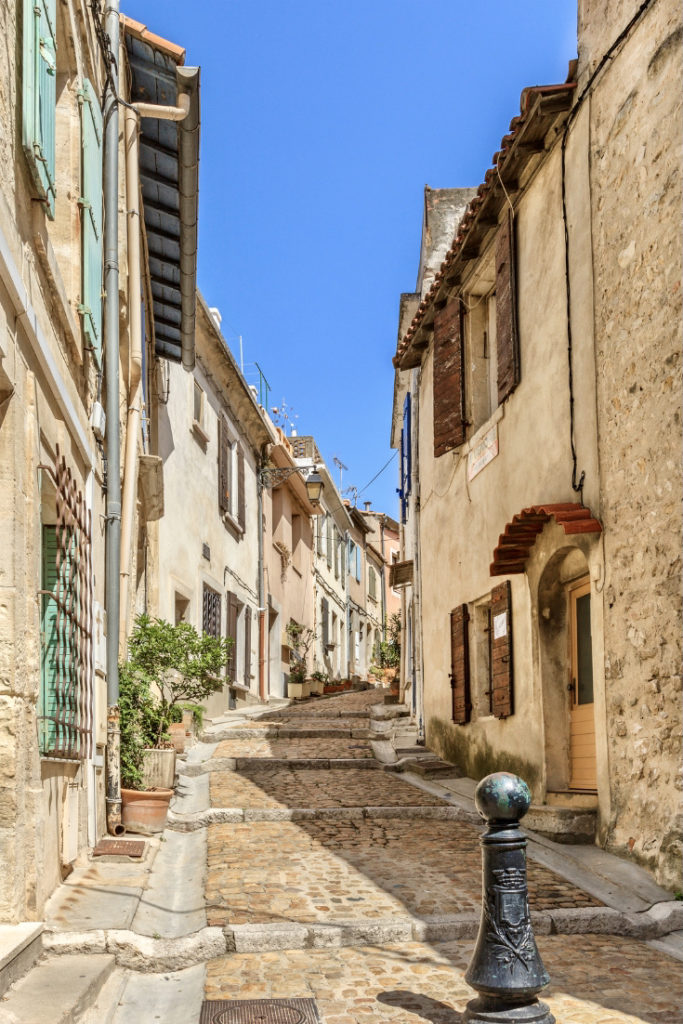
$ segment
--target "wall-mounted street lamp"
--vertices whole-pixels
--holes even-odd
[[[312,473],[309,466],[303,467],[277,468],[263,467],[259,470],[259,480],[261,487],[269,489],[278,486],[291,476],[298,473],[303,475],[307,474],[305,481],[308,499],[312,506],[317,507],[320,503],[323,487],[323,481],[317,470],[316,466],[312,466]]]

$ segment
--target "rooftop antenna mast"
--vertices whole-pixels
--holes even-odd
[[[339,489],[340,495],[342,492],[342,481],[343,471],[349,469],[337,456],[333,456],[333,461],[339,470]]]

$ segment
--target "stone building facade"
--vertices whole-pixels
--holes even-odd
[[[528,779],[536,802],[570,831],[640,860],[666,885],[675,886],[680,868],[680,680],[680,219],[680,10],[667,0],[603,6],[579,4],[579,55],[565,83],[523,91],[520,109],[431,280],[419,279],[417,295],[402,297],[392,443],[402,446],[402,504],[406,649],[401,682],[431,745],[476,778],[498,768],[517,771]],[[424,230],[422,253],[433,244]]]
[[[681,237],[681,118],[683,31],[680,5],[672,0],[654,0],[636,21],[590,91],[590,193],[594,278],[594,318],[601,499],[600,517],[604,528],[604,656],[607,693],[607,748],[610,764],[611,816],[605,827],[608,843],[650,867],[664,884],[679,886],[682,822],[681,711]],[[641,6],[632,0],[606,5],[580,0],[578,89],[583,88],[614,40],[626,28]]]

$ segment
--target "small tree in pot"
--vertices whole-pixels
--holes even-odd
[[[130,818],[126,822],[126,797],[141,806],[142,796],[130,796],[131,791],[140,791],[153,784],[145,770],[144,763],[147,751],[169,748],[168,728],[187,702],[195,705],[222,687],[224,680],[221,674],[226,664],[233,641],[198,633],[189,623],[182,622],[175,626],[164,620],[141,615],[137,618],[129,642],[129,659],[119,669],[121,734],[121,774],[123,787],[124,825],[135,828]],[[165,794],[162,828],[172,789],[174,753],[171,746],[170,783],[160,791]]]
[[[306,696],[307,662],[308,653],[317,636],[314,630],[290,620],[286,627],[288,637],[293,657],[288,680],[288,696],[298,698]]]

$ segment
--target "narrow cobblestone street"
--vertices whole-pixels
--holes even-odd
[[[331,730],[326,738],[252,739],[223,740],[213,757],[272,757],[273,765],[246,765],[237,772],[211,771],[211,807],[223,808],[299,810],[296,821],[256,821],[208,826],[207,916],[210,924],[315,923],[330,927],[349,922],[449,915],[478,915],[481,889],[479,831],[471,822],[434,817],[453,810],[447,803],[392,774],[349,767],[319,768],[316,760],[364,757],[358,740],[341,738],[348,729],[359,731],[360,721],[347,713],[368,713],[378,696],[371,691],[305,704],[269,718],[268,728],[306,731],[314,725]],[[360,944],[327,949],[283,949],[235,953],[208,963],[205,992],[207,1000],[314,997],[324,1024],[358,1024],[369,1021],[457,1023],[472,992],[463,979],[475,943],[467,941]],[[678,1024],[683,998],[680,964],[641,943],[614,935],[540,935],[539,946],[553,981],[547,999],[557,1020],[572,1024],[611,1024],[644,1021]],[[529,889],[532,911],[603,906],[600,900],[530,860]],[[295,768],[276,763],[285,759],[302,763]]]
[[[314,999],[321,1024],[368,1024],[374,1022],[457,1024],[473,992],[464,980],[479,924],[481,876],[478,818],[444,786],[425,787],[416,774],[387,771],[372,756],[373,727],[386,713],[381,690],[350,693],[254,714],[234,712],[210,727],[180,763],[180,780],[167,831],[149,841],[141,864],[122,857],[96,862],[84,859],[50,902],[43,944],[48,954],[0,1003],[1,1024],[38,1024],[49,1007],[58,1020],[121,1024],[160,1019],[175,1024],[197,1024],[204,1001]],[[679,1024],[683,1021],[680,940],[669,934],[682,926],[681,907],[637,870],[629,877],[622,862],[601,852],[602,873],[576,867],[573,856],[531,834],[528,865],[530,903],[539,948],[552,980],[545,998],[560,1024]]]

